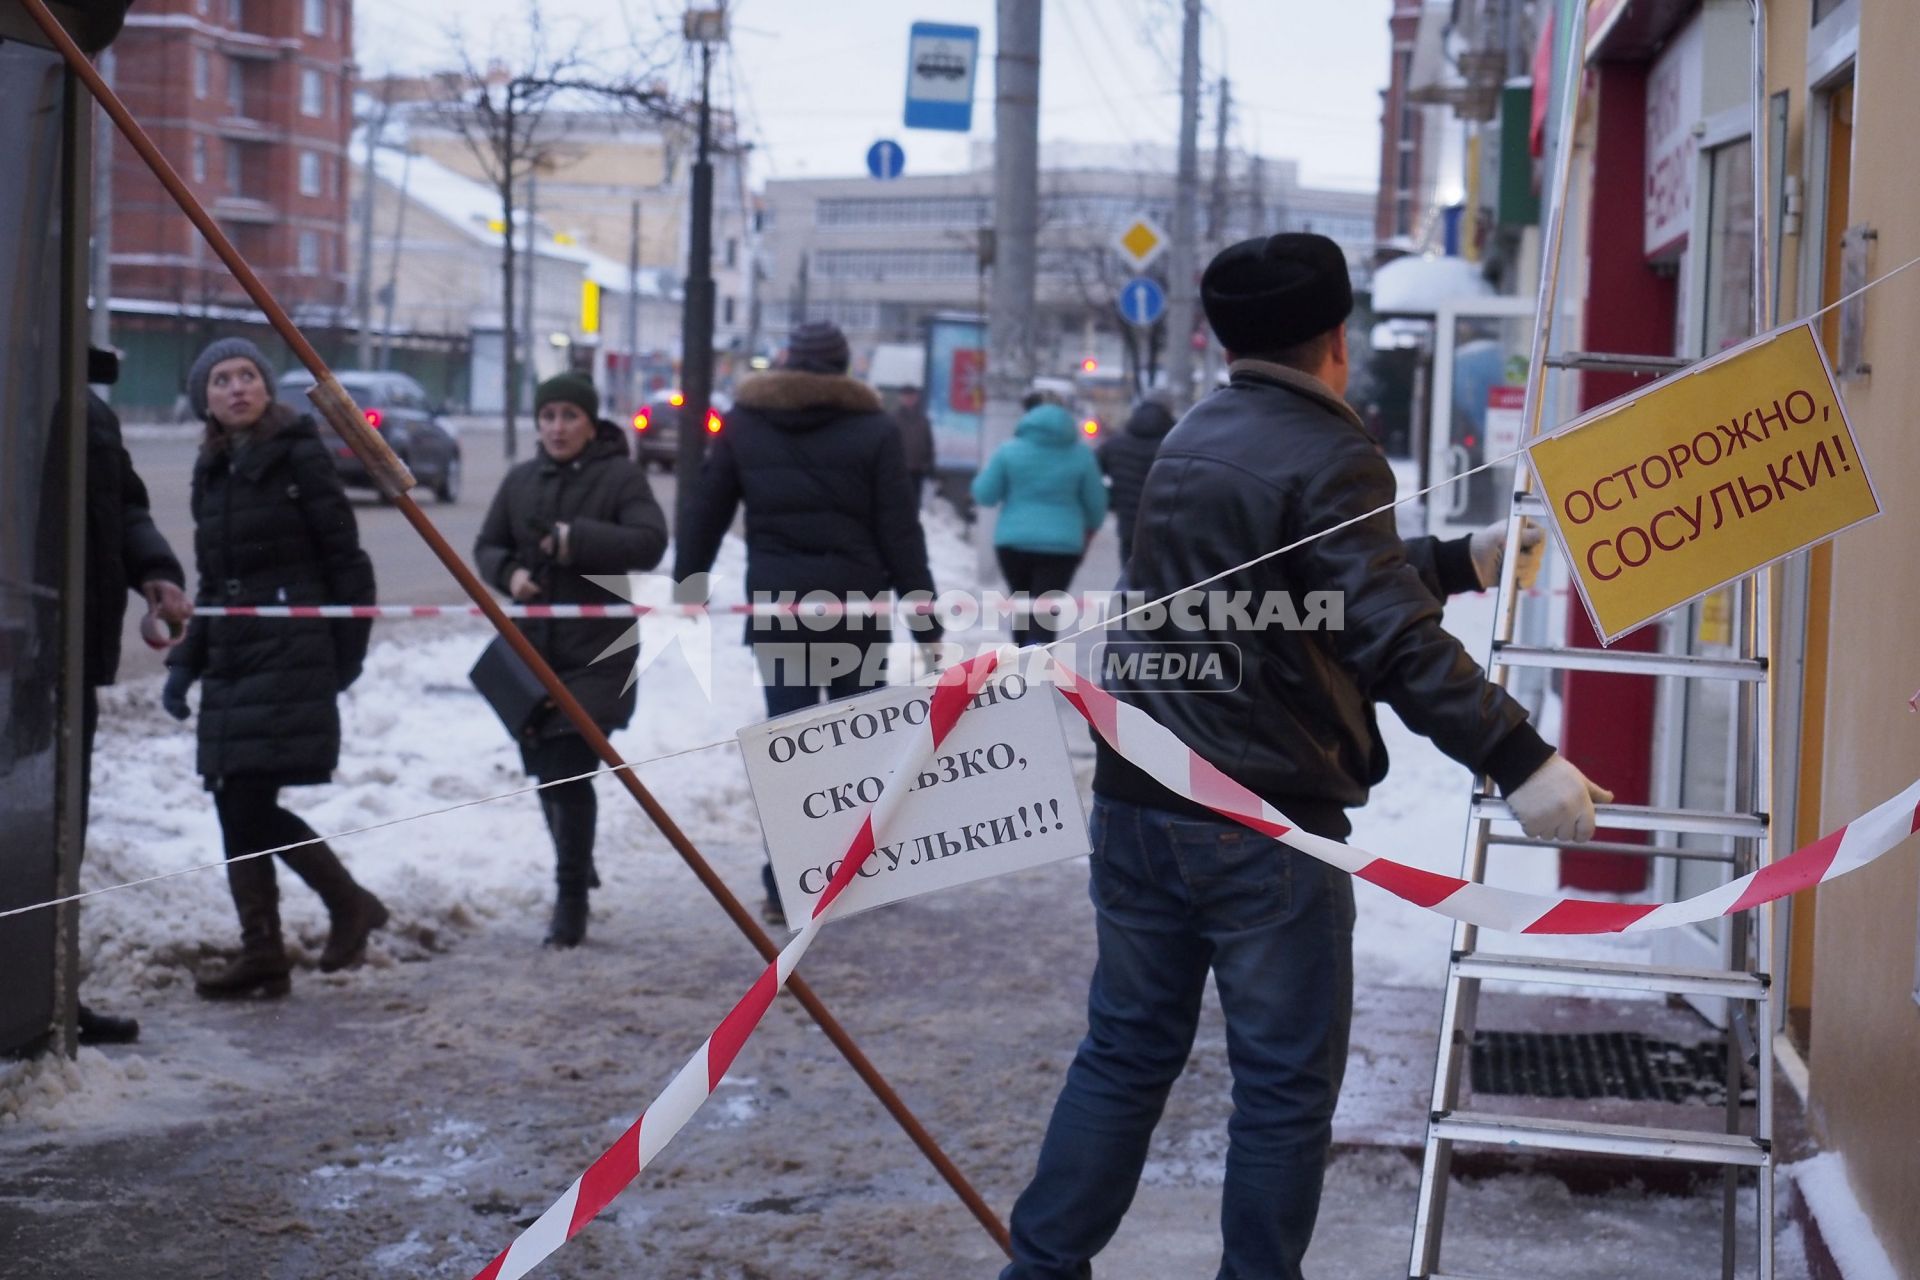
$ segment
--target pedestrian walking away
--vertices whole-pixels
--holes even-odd
[[[674,577],[685,585],[709,570],[738,509],[744,507],[747,550],[746,588],[752,598],[866,596],[934,590],[924,538],[903,458],[901,432],[884,411],[876,392],[846,374],[851,359],[844,333],[828,322],[808,322],[794,329],[780,368],[756,375],[741,383],[725,433],[709,442],[685,528],[680,531]],[[851,614],[822,629],[809,622],[802,637],[791,618],[749,618],[745,635],[754,650],[770,718],[886,684],[884,661],[892,633],[887,617]],[[939,640],[939,627],[930,615],[908,614],[902,621],[922,644]],[[762,867],[767,922],[784,924],[770,864]]]
[[[1236,613],[1182,610],[1121,623],[1109,642],[1147,648],[1202,645],[1238,654],[1226,680],[1156,679],[1146,667],[1108,673],[1107,688],[1172,730],[1188,747],[1286,813],[1300,828],[1337,840],[1351,831],[1347,817],[1388,774],[1373,701],[1380,700],[1454,759],[1496,780],[1528,835],[1582,841],[1593,833],[1595,800],[1611,799],[1539,737],[1519,704],[1490,682],[1440,624],[1443,596],[1484,587],[1499,573],[1501,552],[1487,536],[1401,541],[1392,519],[1393,474],[1345,399],[1351,287],[1343,251],[1320,235],[1285,234],[1238,243],[1218,254],[1202,275],[1202,307],[1229,357],[1230,382],[1195,405],[1166,437],[1144,481],[1127,585],[1154,598],[1195,584],[1260,604],[1273,593],[1338,592],[1343,625],[1314,630],[1234,625]],[[1098,954],[1088,994],[1088,1025],[1051,1116],[1032,1177],[1010,1216],[1013,1259],[1002,1280],[1083,1280],[1129,1206],[1169,1090],[1188,1061],[1209,972],[1219,993],[1233,1085],[1220,1215],[1222,1280],[1300,1280],[1318,1208],[1351,1024],[1353,895],[1350,876],[1172,793],[1100,742],[1093,785],[1090,879]],[[1268,551],[1307,539],[1294,551],[1239,569]]]
[[[900,434],[903,461],[916,506],[924,507],[926,482],[933,475],[935,454],[931,423],[923,407],[921,388],[908,386],[900,389],[893,416]]]
[[[1109,496],[1093,453],[1085,444],[1066,408],[1044,400],[1027,409],[1016,426],[1014,438],[999,447],[973,481],[972,496],[979,505],[1002,507],[995,529],[996,555],[1009,590],[1025,600],[1017,605],[1012,630],[1014,644],[1023,645],[1043,639],[1041,622],[1052,616],[1037,604],[1043,595],[1067,592],[1087,546],[1107,514]]]
[[[630,460],[626,439],[617,426],[599,416],[599,393],[585,374],[567,372],[540,383],[534,396],[538,443],[535,457],[513,467],[503,479],[477,536],[474,557],[480,575],[516,602],[548,604],[608,603],[609,591],[588,578],[644,571],[657,566],[667,546],[667,524],[642,468]],[[599,762],[590,745],[549,700],[523,725],[519,740],[524,768],[544,785],[539,798],[555,851],[555,901],[544,944],[561,948],[577,947],[586,937],[590,889],[600,886],[594,856],[598,805],[590,773]],[[620,648],[618,660],[597,660],[619,645],[633,625],[629,620],[546,620],[521,622],[527,638],[605,733],[628,725],[638,704],[632,676],[638,653]]]
[[[306,822],[279,804],[282,788],[327,783],[337,764],[341,737],[337,698],[360,676],[372,624],[365,620],[195,618],[169,660],[162,705],[179,720],[189,718],[188,691],[200,682],[197,764],[220,819],[230,887],[241,926],[241,953],[232,963],[200,977],[195,988],[206,998],[281,997],[291,989],[272,858],[244,855],[295,843],[278,855],[325,903],[331,924],[318,966],[326,973],[349,967],[363,958],[369,935],[389,921],[385,904],[359,884]],[[360,544],[354,514],[312,419],[274,401],[273,367],[247,339],[224,338],[204,349],[190,370],[187,396],[206,428],[191,483],[198,603],[214,607],[375,602],[373,566]]]
[[[1110,500],[1120,544],[1120,558],[1123,568],[1131,554],[1135,518],[1145,480],[1161,442],[1174,425],[1175,419],[1168,406],[1148,398],[1135,406],[1120,433],[1111,436],[1100,445],[1097,452],[1099,465],[1109,484]]]

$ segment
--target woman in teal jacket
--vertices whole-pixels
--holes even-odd
[[[1050,591],[1066,592],[1092,535],[1099,527],[1108,509],[1108,494],[1093,452],[1082,444],[1071,415],[1058,404],[1042,404],[1028,411],[1017,424],[1015,437],[997,449],[973,481],[972,496],[982,506],[1004,505],[995,530],[996,555],[1010,590],[1035,599]],[[1014,643],[1024,645],[1037,637],[1033,619],[1016,612],[1013,629]]]

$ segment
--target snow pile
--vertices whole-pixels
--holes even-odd
[[[34,1126],[45,1129],[63,1129],[85,1117],[131,1100],[143,1092],[148,1073],[144,1060],[136,1056],[110,1057],[97,1048],[81,1047],[77,1059],[69,1060],[57,1054],[47,1054],[28,1062],[0,1065],[0,1126],[13,1126],[30,1114]]]
[[[1819,1225],[1819,1233],[1841,1274],[1849,1280],[1895,1280],[1897,1271],[1875,1234],[1872,1223],[1852,1191],[1843,1157],[1837,1152],[1825,1152],[1783,1168],[1806,1203],[1810,1216]]]

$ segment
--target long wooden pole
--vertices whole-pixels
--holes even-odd
[[[562,712],[613,773],[764,960],[773,962],[780,950],[684,834],[541,655],[507,617],[489,591],[410,496],[415,480],[379,434],[369,427],[360,410],[315,350],[42,0],[19,0],[238,282],[317,381],[309,394],[318,408],[359,457],[374,480],[537,678]],[[1011,1254],[1007,1229],[805,981],[795,975],[786,983],[789,990],[999,1246]]]

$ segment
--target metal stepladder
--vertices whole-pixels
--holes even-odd
[[[1751,1252],[1759,1280],[1773,1277],[1772,1039],[1778,1009],[1770,971],[1774,957],[1773,912],[1764,908],[1727,919],[1722,967],[1687,967],[1527,954],[1484,943],[1476,926],[1455,925],[1443,998],[1435,1074],[1408,1273],[1417,1280],[1466,1280],[1441,1264],[1448,1185],[1455,1145],[1480,1144],[1692,1165],[1723,1170],[1722,1278],[1737,1275],[1738,1205],[1744,1171],[1751,1170],[1757,1238]],[[1728,1025],[1724,1122],[1712,1127],[1658,1128],[1461,1106],[1484,982],[1532,987],[1595,988],[1625,993],[1725,1000]],[[1769,798],[1772,764],[1773,689],[1768,659],[1772,622],[1770,568],[1735,583],[1734,657],[1566,648],[1514,642],[1519,601],[1515,572],[1522,519],[1546,514],[1523,459],[1515,468],[1515,492],[1488,671],[1503,688],[1516,670],[1531,669],[1619,673],[1678,682],[1728,682],[1732,690],[1730,757],[1737,762],[1726,811],[1617,804],[1598,807],[1600,827],[1649,833],[1647,845],[1603,840],[1568,846],[1519,834],[1507,806],[1482,778],[1471,801],[1460,876],[1484,882],[1491,848],[1568,849],[1659,858],[1724,861],[1734,877],[1768,863],[1774,850]],[[1579,106],[1587,3],[1581,3],[1570,26],[1561,119],[1526,397],[1529,434],[1540,431],[1545,368],[1670,373],[1690,362],[1678,359],[1577,352],[1548,357],[1573,147],[1569,136]],[[1755,333],[1771,327],[1764,195],[1765,0],[1754,0]],[[1743,1124],[1742,1096],[1752,1079],[1753,1124]],[[1698,848],[1701,838],[1721,843],[1717,851]]]

